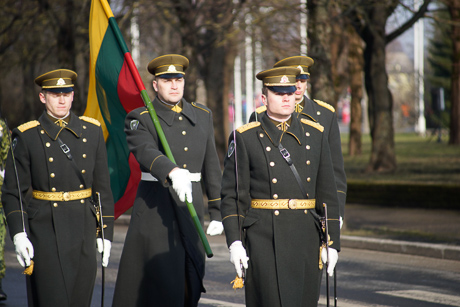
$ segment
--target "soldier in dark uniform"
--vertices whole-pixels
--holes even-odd
[[[308,67],[312,66],[314,62],[310,57],[304,56],[292,56],[275,63],[274,67],[281,67],[286,66],[299,68],[301,71],[296,80],[296,86],[295,97],[296,105],[295,110],[297,117],[315,121],[321,124],[324,128],[324,133],[327,137],[329,143],[334,172],[334,176],[337,188],[337,194],[339,202],[340,214],[340,226],[342,227],[345,209],[347,185],[341,146],[341,140],[337,117],[334,107],[322,101],[316,99],[312,100],[308,98],[305,94],[307,87],[307,80],[311,77],[308,71]],[[254,121],[266,110],[265,105],[256,110],[250,117],[250,121]]]
[[[153,59],[148,66],[149,72],[155,76],[153,86],[157,94],[153,104],[176,162],[175,164],[166,157],[150,115],[146,107],[139,108],[126,115],[125,128],[129,148],[139,162],[142,174],[120,263],[113,302],[113,306],[197,306],[201,293],[205,291],[202,282],[204,275],[205,253],[184,200],[192,201],[202,225],[205,212],[203,199],[202,182],[208,197],[208,208],[211,222],[206,233],[213,235],[221,234],[223,230],[220,213],[220,194],[221,170],[215,146],[212,115],[209,109],[197,103],[190,103],[183,99],[184,83],[184,75],[189,63],[188,59],[180,55],[166,55]]]
[[[73,89],[77,74],[70,70],[58,69],[39,76],[35,81],[42,88],[39,97],[46,109],[39,119],[23,124],[12,131],[12,148],[17,169],[17,178],[15,171],[11,151],[7,160],[4,184],[2,188],[2,200],[9,229],[20,264],[34,270],[27,278],[29,306],[90,306],[97,270],[96,247],[105,246],[103,264],[107,267],[113,233],[113,199],[111,191],[104,138],[99,122],[91,118],[77,116],[70,110],[74,94]],[[96,240],[97,224],[96,210],[90,199],[98,191],[101,196],[105,229],[105,243],[100,239]],[[30,187],[32,191],[32,200],[25,202],[25,196]]]
[[[235,266],[238,275],[242,276],[242,268],[247,268],[245,283],[246,305],[251,306],[316,306],[319,292],[320,260],[320,229],[315,214],[324,215],[323,203],[327,204],[329,232],[332,243],[329,249],[330,262],[327,273],[332,274],[337,258],[337,252],[340,248],[339,208],[329,147],[323,126],[309,119],[299,118],[294,113],[295,104],[294,99],[295,81],[300,69],[289,67],[281,67],[267,70],[257,74],[257,78],[263,81],[262,100],[267,107],[259,122],[251,122],[239,128],[230,135],[228,153],[225,161],[222,183],[222,202],[221,209],[226,237],[230,252],[231,261]],[[292,170],[287,161],[288,155],[296,171]]]

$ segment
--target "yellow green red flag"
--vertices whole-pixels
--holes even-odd
[[[115,219],[132,206],[140,179],[140,171],[139,166],[133,155],[129,152],[124,131],[124,122],[127,112],[144,105],[141,93],[146,91],[144,86],[110,8],[106,0],[93,0],[91,6],[89,29],[90,51],[90,77],[87,106],[84,115],[98,119],[101,123],[106,141],[109,168],[112,192],[115,202]]]

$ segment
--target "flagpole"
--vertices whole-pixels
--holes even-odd
[[[124,55],[125,60],[139,90],[143,101],[148,110],[166,155],[172,162],[176,164],[174,157],[170,148],[163,130],[160,123],[156,112],[146,90],[136,66],[129,52],[125,52]],[[186,204],[194,224],[202,243],[208,258],[212,258],[213,254],[208,241],[202,227],[193,204],[186,200]],[[128,49],[116,22],[110,17],[114,17],[110,7],[106,0],[99,0],[108,18],[109,25],[114,31],[116,39],[122,50],[128,50]]]

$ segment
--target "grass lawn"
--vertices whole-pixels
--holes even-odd
[[[345,169],[347,176],[348,182],[367,181],[401,183],[434,184],[447,184],[460,185],[460,146],[452,146],[447,144],[447,138],[443,138],[442,142],[438,143],[436,137],[422,137],[413,133],[409,134],[395,134],[395,145],[397,160],[397,169],[394,173],[388,174],[365,174],[364,170],[370,159],[371,145],[371,139],[369,135],[363,135],[362,142],[362,154],[359,156],[351,157],[348,153],[348,146],[349,134],[342,134],[342,148],[344,159]]]

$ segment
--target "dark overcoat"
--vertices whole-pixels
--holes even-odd
[[[342,152],[340,132],[338,124],[337,115],[334,108],[330,105],[319,100],[312,100],[305,96],[304,96],[302,101],[296,106],[296,114],[298,118],[305,118],[305,119],[320,123],[324,128],[324,135],[326,135],[330,148],[331,156],[334,172],[334,176],[337,188],[337,195],[339,203],[340,215],[344,219],[346,198],[347,185]],[[249,121],[252,122],[260,119],[263,115],[267,107],[262,106],[252,113]]]
[[[172,188],[168,175],[173,168],[178,167],[187,169],[192,173],[201,173],[203,182],[192,182],[193,196],[193,204],[202,225],[205,212],[202,187],[203,185],[208,197],[208,207],[211,220],[221,220],[220,211],[220,193],[221,171],[215,145],[212,115],[209,109],[199,104],[182,101],[182,111],[178,113],[171,110],[157,99],[152,102],[176,163],[171,162],[165,154],[149,113],[145,107],[134,110],[127,115],[125,122],[125,129],[129,148],[139,163],[142,172],[152,174],[159,181],[141,181],[139,186],[121,259],[112,306],[196,306],[201,294],[204,290],[203,283],[205,254],[185,203],[181,202]],[[185,291],[189,295],[185,299]]]
[[[323,215],[322,204],[327,203],[330,233],[333,248],[340,250],[339,213],[337,196],[328,144],[321,125],[310,120],[292,118],[291,125],[286,132],[279,131],[267,116],[261,116],[260,122],[253,122],[241,127],[230,137],[229,150],[224,165],[222,184],[222,202],[221,209],[228,246],[236,240],[242,240],[247,250],[249,262],[245,284],[247,306],[316,306],[319,288],[319,257],[320,235],[318,224],[310,210],[298,210],[284,209],[280,210],[251,208],[251,199],[316,199],[316,213]],[[303,195],[293,173],[278,149],[279,141],[287,149],[305,187],[308,195]]]
[[[91,299],[96,276],[97,255],[96,248],[96,218],[95,209],[89,198],[69,201],[51,201],[32,198],[27,202],[26,195],[28,189],[47,192],[60,192],[77,191],[92,187],[93,193],[101,192],[105,229],[105,239],[113,240],[113,198],[111,193],[106,150],[102,130],[99,123],[93,119],[85,117],[80,118],[71,112],[69,124],[65,128],[57,126],[45,113],[36,121],[25,123],[12,131],[12,142],[23,203],[23,214],[21,214],[17,184],[11,153],[8,157],[2,194],[2,200],[11,237],[25,229],[34,248],[34,272],[28,279],[29,306],[90,306]],[[67,146],[86,183],[82,183],[70,161],[61,149],[57,140],[58,136]]]

